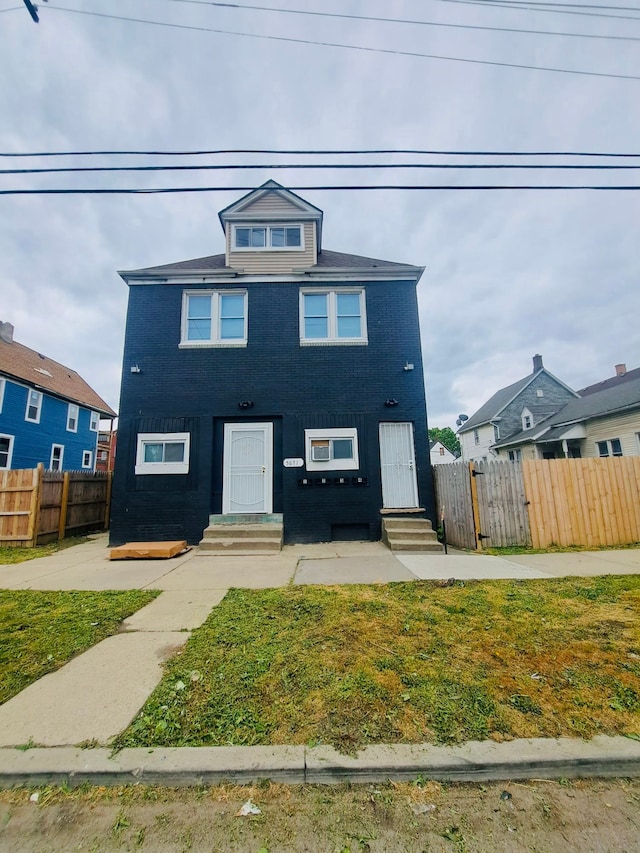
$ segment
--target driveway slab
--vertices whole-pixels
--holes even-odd
[[[108,638],[71,661],[56,672],[47,675],[32,684],[0,707],[0,746],[12,746],[24,744],[30,741],[43,746],[75,745],[92,739],[105,744],[129,724],[162,677],[162,663],[186,643],[189,632],[121,633]]]

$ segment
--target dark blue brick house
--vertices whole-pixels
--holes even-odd
[[[95,470],[98,432],[100,418],[114,419],[115,413],[83,379],[77,372],[14,340],[12,324],[5,322],[0,324],[0,470],[34,468],[40,463],[48,470]]]
[[[130,287],[111,522],[112,545],[128,541],[185,539],[196,544],[214,518],[283,520],[285,543],[353,538],[380,539],[382,512],[413,512],[433,520],[434,513],[416,289],[423,268],[326,250],[322,245],[322,211],[271,180],[219,213],[226,244],[224,254],[120,273]]]

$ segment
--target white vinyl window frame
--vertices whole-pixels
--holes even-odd
[[[6,385],[6,381],[4,378],[0,378],[0,413],[2,412],[4,399],[5,389]]]
[[[84,450],[82,456],[82,469],[93,469],[93,454],[91,450]]]
[[[609,440],[597,441],[596,444],[599,458],[618,457],[623,456],[622,444],[619,438],[614,438]]]
[[[53,443],[51,449],[49,470],[54,471],[63,471],[64,450],[64,446],[59,444]]]
[[[27,388],[27,402],[25,412],[25,420],[32,423],[40,423],[43,400],[43,393],[32,389]]]
[[[15,438],[13,435],[0,433],[0,470],[7,470],[11,468],[12,460],[12,456]]]
[[[189,473],[190,432],[182,433],[138,433],[137,438],[137,445],[135,471],[135,475],[164,474],[172,475]],[[182,461],[163,461],[166,453],[166,444],[184,444]],[[145,461],[145,448],[149,445],[159,445],[163,446],[162,454],[163,458],[161,461]]]
[[[99,413],[91,410],[90,417],[90,430],[98,433],[99,425]]]
[[[239,223],[233,225],[231,243],[231,252],[303,252],[305,249],[304,228],[302,223],[288,222],[266,225],[268,224],[252,223]],[[259,230],[265,230],[265,244],[261,246],[238,246],[237,241],[237,231],[242,229]],[[278,231],[284,229],[298,229],[300,245],[291,245],[277,246],[272,245],[273,241],[273,232]]]
[[[359,466],[359,460],[358,437],[356,428],[334,428],[330,429],[305,429],[305,462],[307,471],[330,471],[357,470]],[[352,445],[352,453],[351,458],[334,458],[333,441],[350,440]],[[328,459],[324,460],[314,459],[314,442],[328,443]]]
[[[79,420],[80,410],[78,405],[70,403],[68,404],[67,421],[66,430],[77,434]]]
[[[325,288],[319,287],[317,288],[301,288],[299,298],[299,329],[301,346],[352,345],[368,345],[365,287],[351,287]],[[354,337],[338,337],[338,305],[337,295],[359,295],[360,323],[360,336]],[[305,300],[306,295],[327,296],[327,322],[328,328],[326,337],[306,337],[305,322],[306,317]]]
[[[183,292],[180,348],[206,348],[214,347],[221,348],[246,347],[248,339],[248,294],[246,290],[233,289],[235,290],[187,290]],[[222,338],[221,296],[243,296],[243,336],[236,338]],[[189,339],[189,301],[191,296],[210,297],[210,337],[206,339]]]

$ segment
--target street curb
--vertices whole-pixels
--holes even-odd
[[[418,777],[440,781],[471,782],[543,778],[640,777],[640,742],[622,737],[599,736],[590,741],[571,739],[523,739],[500,743],[490,741],[472,742],[452,747],[425,745],[379,745],[367,747],[354,756],[344,755],[330,747],[280,746],[173,748],[135,748],[113,753],[107,748],[83,749],[72,747],[33,748],[27,750],[0,748],[0,788],[61,784],[73,787],[86,783],[105,786],[129,784],[145,784],[181,787],[223,783],[247,784],[267,779],[287,784],[322,784],[383,782],[387,780],[411,780]]]

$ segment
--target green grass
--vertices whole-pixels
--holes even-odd
[[[467,582],[444,588],[428,581],[380,586],[292,587],[275,590],[231,590],[178,656],[167,663],[164,678],[131,726],[118,738],[117,746],[330,743],[345,751],[374,742],[416,742],[455,743],[475,739],[640,733],[640,576],[611,576],[594,578]]]
[[[555,553],[568,553],[592,551],[627,550],[640,548],[640,543],[617,545],[594,547],[590,547],[578,545],[563,546],[551,545],[547,548],[541,549],[536,549],[525,546],[483,547],[482,553],[488,555],[500,556],[519,555],[529,555]]]
[[[31,548],[17,547],[0,547],[0,566],[20,563],[29,560],[47,556],[56,553],[61,550],[89,541],[88,537],[70,537],[52,543]]]
[[[121,621],[159,595],[158,591],[48,592],[29,590],[0,590],[0,703],[4,702],[45,674],[57,669],[73,657],[116,632]]]

